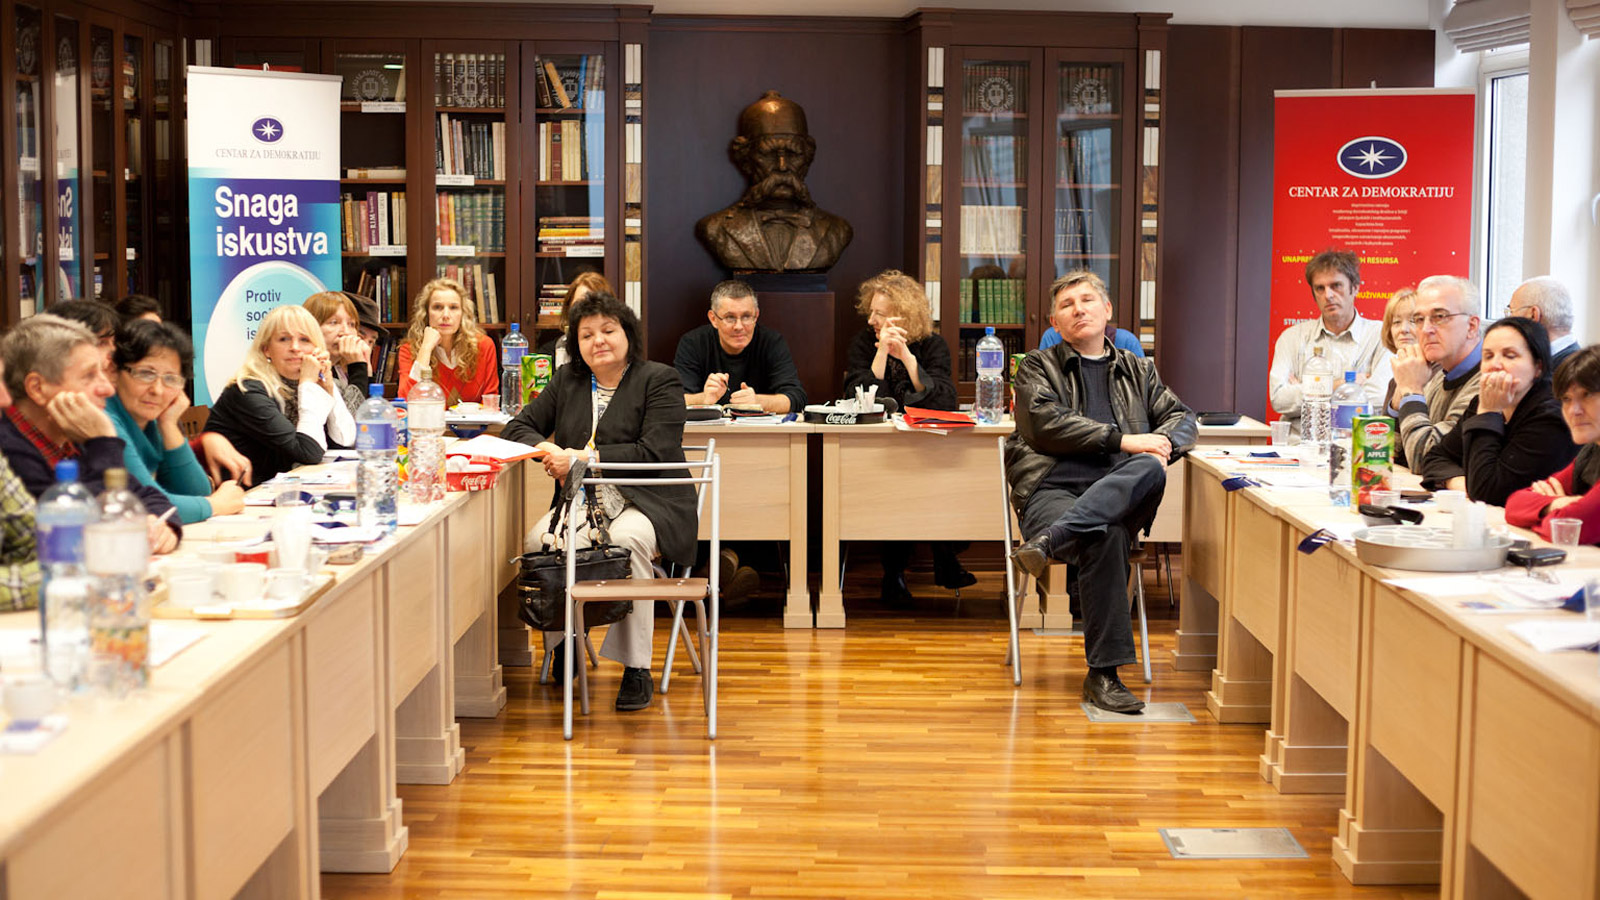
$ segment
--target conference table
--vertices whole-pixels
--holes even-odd
[[[1307,554],[1297,549],[1303,539],[1322,529],[1351,534],[1359,519],[1347,509],[1333,508],[1322,491],[1264,486],[1228,491],[1222,482],[1233,474],[1255,472],[1238,447],[1233,457],[1190,456],[1186,504],[1186,627],[1204,626],[1190,608],[1212,604],[1216,653],[1208,709],[1217,721],[1266,724],[1260,774],[1282,791],[1344,794],[1332,859],[1357,884],[1440,882],[1443,897],[1519,895],[1556,898],[1593,898],[1600,894],[1600,671],[1595,654],[1579,651],[1539,653],[1508,629],[1516,623],[1574,619],[1565,611],[1471,612],[1469,606],[1494,601],[1491,586],[1451,576],[1388,569],[1362,562],[1353,546],[1337,540]],[[1600,570],[1600,548],[1575,548],[1556,574]],[[1436,524],[1443,514],[1424,506]]]
[[[950,433],[911,433],[890,424],[814,426],[822,442],[822,568],[815,623],[818,628],[845,627],[841,578],[841,541],[890,540],[933,541],[999,541],[1005,538],[1003,516],[1013,515],[1001,489],[1002,470],[997,441],[1012,433],[1012,422],[958,429]],[[1050,567],[1043,605],[1032,592],[1025,598],[1019,625],[1025,628],[1071,629],[1064,565]],[[1148,541],[1182,541],[1185,468],[1180,464],[1168,468],[1168,485]],[[1200,426],[1197,446],[1267,443],[1271,429],[1256,420],[1244,418],[1232,426]]]
[[[520,544],[525,472],[538,467],[514,465],[488,491],[450,494],[353,565],[324,567],[334,584],[302,613],[285,619],[158,620],[157,631],[200,638],[152,672],[149,685],[122,700],[76,696],[67,704],[68,727],[34,755],[0,755],[0,897],[315,897],[321,872],[389,872],[409,844],[396,783],[449,783],[464,764],[456,717],[495,716],[506,702],[495,644],[496,595],[514,572],[505,562]],[[183,552],[261,532],[246,515],[186,527]],[[37,612],[0,614],[0,632],[37,632]]]

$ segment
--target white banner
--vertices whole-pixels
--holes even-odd
[[[340,288],[339,129],[340,77],[334,76],[191,66],[187,71],[192,325],[197,355],[195,404],[209,404],[240,364],[264,316],[279,304],[300,304],[314,292]]]

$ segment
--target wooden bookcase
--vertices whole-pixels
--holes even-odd
[[[186,313],[186,233],[177,209],[182,190],[176,164],[182,146],[181,61],[176,51],[181,35],[176,16],[166,17],[157,4],[110,4],[120,9],[56,0],[25,2],[0,2],[0,68],[7,73],[8,85],[0,99],[0,177],[5,185],[0,212],[0,268],[6,287],[0,327],[8,326],[62,298],[100,298],[111,302],[136,291],[158,297],[172,316]]]
[[[378,298],[394,320],[392,334],[403,335],[414,294],[430,279],[448,272],[463,282],[484,311],[484,328],[498,338],[514,320],[535,348],[555,338],[553,315],[540,316],[540,296],[564,294],[565,286],[584,269],[598,271],[643,315],[642,43],[647,17],[632,8],[478,7],[481,15],[461,16],[459,8],[419,3],[387,22],[383,38],[371,38],[366,23],[316,8],[243,3],[227,7],[216,24],[220,65],[306,65],[351,79],[376,67],[403,66],[404,107],[393,97],[373,101],[388,112],[362,110],[360,97],[349,96],[342,112],[342,191],[365,204],[369,195],[404,195],[404,216],[388,222],[391,237],[403,223],[405,245],[345,240],[344,288],[389,294]],[[578,136],[573,157],[553,157],[548,148],[554,134]],[[547,65],[572,83],[564,105],[550,93]],[[352,178],[350,169],[375,169],[380,177]],[[582,222],[582,235],[549,230]],[[551,104],[540,101],[540,81]],[[631,59],[632,81],[623,82]]]
[[[1160,192],[1160,59],[1165,47],[1166,15],[994,13],[925,10],[912,16],[911,71],[920,96],[911,111],[918,131],[910,146],[908,197],[917,198],[913,254],[942,333],[950,344],[959,386],[970,397],[975,377],[975,344],[991,325],[1010,354],[1034,349],[1050,325],[1048,286],[1058,276],[1078,268],[1092,269],[1108,283],[1119,326],[1138,335],[1149,354],[1159,352],[1159,274],[1156,269]]]

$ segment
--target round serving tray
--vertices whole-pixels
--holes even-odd
[[[886,412],[880,403],[875,409],[864,412],[842,411],[833,406],[815,404],[804,407],[804,422],[814,424],[841,425],[872,424],[884,422]]]
[[[1483,547],[1457,548],[1452,546],[1452,533],[1450,529],[1407,525],[1387,525],[1358,530],[1354,536],[1358,557],[1365,563],[1384,567],[1420,571],[1443,572],[1466,572],[1496,569],[1504,565],[1513,538],[1502,534],[1487,534]]]

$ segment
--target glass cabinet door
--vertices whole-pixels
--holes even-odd
[[[619,297],[623,292],[619,273],[607,272],[606,109],[610,74],[606,69],[606,55],[600,50],[578,52],[542,45],[531,60],[531,86],[534,92],[538,168],[535,187],[537,315],[535,344],[555,337],[565,297],[573,281],[591,271],[605,277]]]
[[[117,286],[121,296],[145,292],[144,262],[146,257],[144,132],[146,118],[144,106],[144,43],[142,37],[124,34],[118,89],[123,115],[123,131],[125,138],[125,154],[122,175],[122,186],[124,201],[124,229],[121,253],[125,262],[125,279]]]
[[[1123,65],[1119,62],[1064,61],[1057,63],[1055,75],[1056,125],[1054,164],[1055,183],[1051,241],[1054,248],[1053,278],[1083,268],[1095,272],[1106,284],[1116,307],[1122,299],[1122,233],[1123,177],[1121,161],[1123,150]],[[1123,322],[1122,326],[1134,331],[1133,323]]]
[[[956,223],[959,244],[956,365],[956,380],[967,383],[976,380],[976,343],[993,326],[1008,355],[1026,352],[1029,277],[1030,75],[1034,68],[1029,60],[969,57],[961,62],[959,219]]]
[[[435,277],[448,277],[460,284],[480,323],[495,331],[507,321],[506,310],[514,301],[509,292],[507,245],[508,217],[514,214],[514,194],[508,203],[508,167],[515,163],[507,155],[508,130],[517,121],[507,117],[508,55],[505,44],[455,44],[447,46],[428,44],[425,59],[431,67],[431,96],[434,138],[432,220],[435,230]]]
[[[30,312],[40,310],[47,304],[44,280],[44,219],[41,153],[43,145],[41,131],[42,77],[44,52],[41,14],[39,9],[18,4],[15,8],[17,53],[14,77],[16,150],[19,158],[15,189],[19,204],[19,221],[14,245],[21,261],[20,294],[24,309]]]
[[[174,297],[174,286],[186,278],[187,260],[183,257],[178,234],[182,223],[177,211],[176,131],[173,92],[179,74],[176,70],[180,63],[173,40],[157,39],[151,42],[152,91],[148,108],[152,124],[150,135],[153,183],[147,193],[151,200],[153,226],[146,263],[143,267],[149,288],[168,314],[178,318],[181,307],[187,309],[187,296]]]
[[[95,298],[118,297],[114,274],[115,265],[108,251],[116,245],[114,186],[112,172],[115,162],[115,121],[113,101],[117,82],[113,68],[117,61],[114,31],[98,24],[90,28],[90,67],[91,182],[93,194],[93,239],[94,255],[90,296]]]
[[[59,15],[55,20],[55,51],[53,82],[54,108],[51,112],[54,139],[51,149],[56,184],[55,217],[58,268],[53,300],[83,296],[81,216],[79,66],[79,22]]]
[[[409,309],[407,290],[407,108],[407,58],[403,47],[339,47],[332,55],[332,72],[343,77],[341,100],[341,187],[343,288],[376,300],[385,322],[405,323]],[[280,52],[275,60],[265,60],[281,67],[290,61]]]

